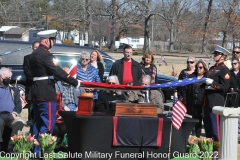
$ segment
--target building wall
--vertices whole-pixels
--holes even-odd
[[[29,33],[29,42],[39,41],[40,40],[38,36],[37,35],[38,32],[40,32],[40,30],[30,30]]]
[[[21,40],[24,41],[29,41],[29,32],[26,32],[22,35]]]
[[[124,37],[126,38],[121,38],[120,40],[120,44],[123,43],[128,44],[132,46],[132,48],[137,48],[135,49],[139,48],[143,48],[144,42],[144,37]]]
[[[4,40],[12,40],[21,41],[21,39],[22,35],[6,34],[8,35],[4,35]]]

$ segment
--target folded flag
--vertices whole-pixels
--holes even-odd
[[[173,127],[177,130],[181,127],[182,122],[187,111],[187,110],[184,104],[179,100],[178,100],[174,106],[173,108],[172,115],[172,123]]]

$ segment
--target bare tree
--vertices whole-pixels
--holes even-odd
[[[238,3],[238,1],[236,0],[231,1],[231,0],[226,1],[228,2],[223,2],[222,4],[223,12],[224,10],[223,17],[225,17],[225,25],[223,25],[222,34],[223,32],[222,46],[225,47],[225,44],[227,40],[227,35],[229,31],[230,33],[231,26],[234,25],[235,17],[236,17],[235,14],[235,10],[237,9],[236,7]],[[225,9],[226,8],[228,9]]]
[[[213,0],[207,0],[208,2],[208,6],[207,13],[205,19],[204,27],[203,32],[202,47],[202,53],[200,54],[206,54],[206,50],[207,42],[206,38],[207,34],[208,26],[210,19],[212,8],[212,6]]]

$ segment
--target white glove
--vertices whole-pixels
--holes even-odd
[[[81,80],[78,80],[78,86],[77,84],[76,88],[79,88],[81,84]]]
[[[209,78],[207,78],[205,82],[207,85],[211,85],[213,83],[213,79]]]

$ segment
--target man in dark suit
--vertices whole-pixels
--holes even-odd
[[[27,102],[28,103],[26,107],[28,108],[28,119],[27,124],[30,126],[32,126],[33,114],[31,105],[31,101],[29,100],[28,99],[28,95],[30,86],[32,85],[33,79],[30,68],[30,54],[25,56],[24,57],[23,68],[25,76],[26,76],[25,93],[25,98]],[[39,41],[34,41],[32,45],[32,49],[33,51],[37,49],[39,47],[40,43]]]

